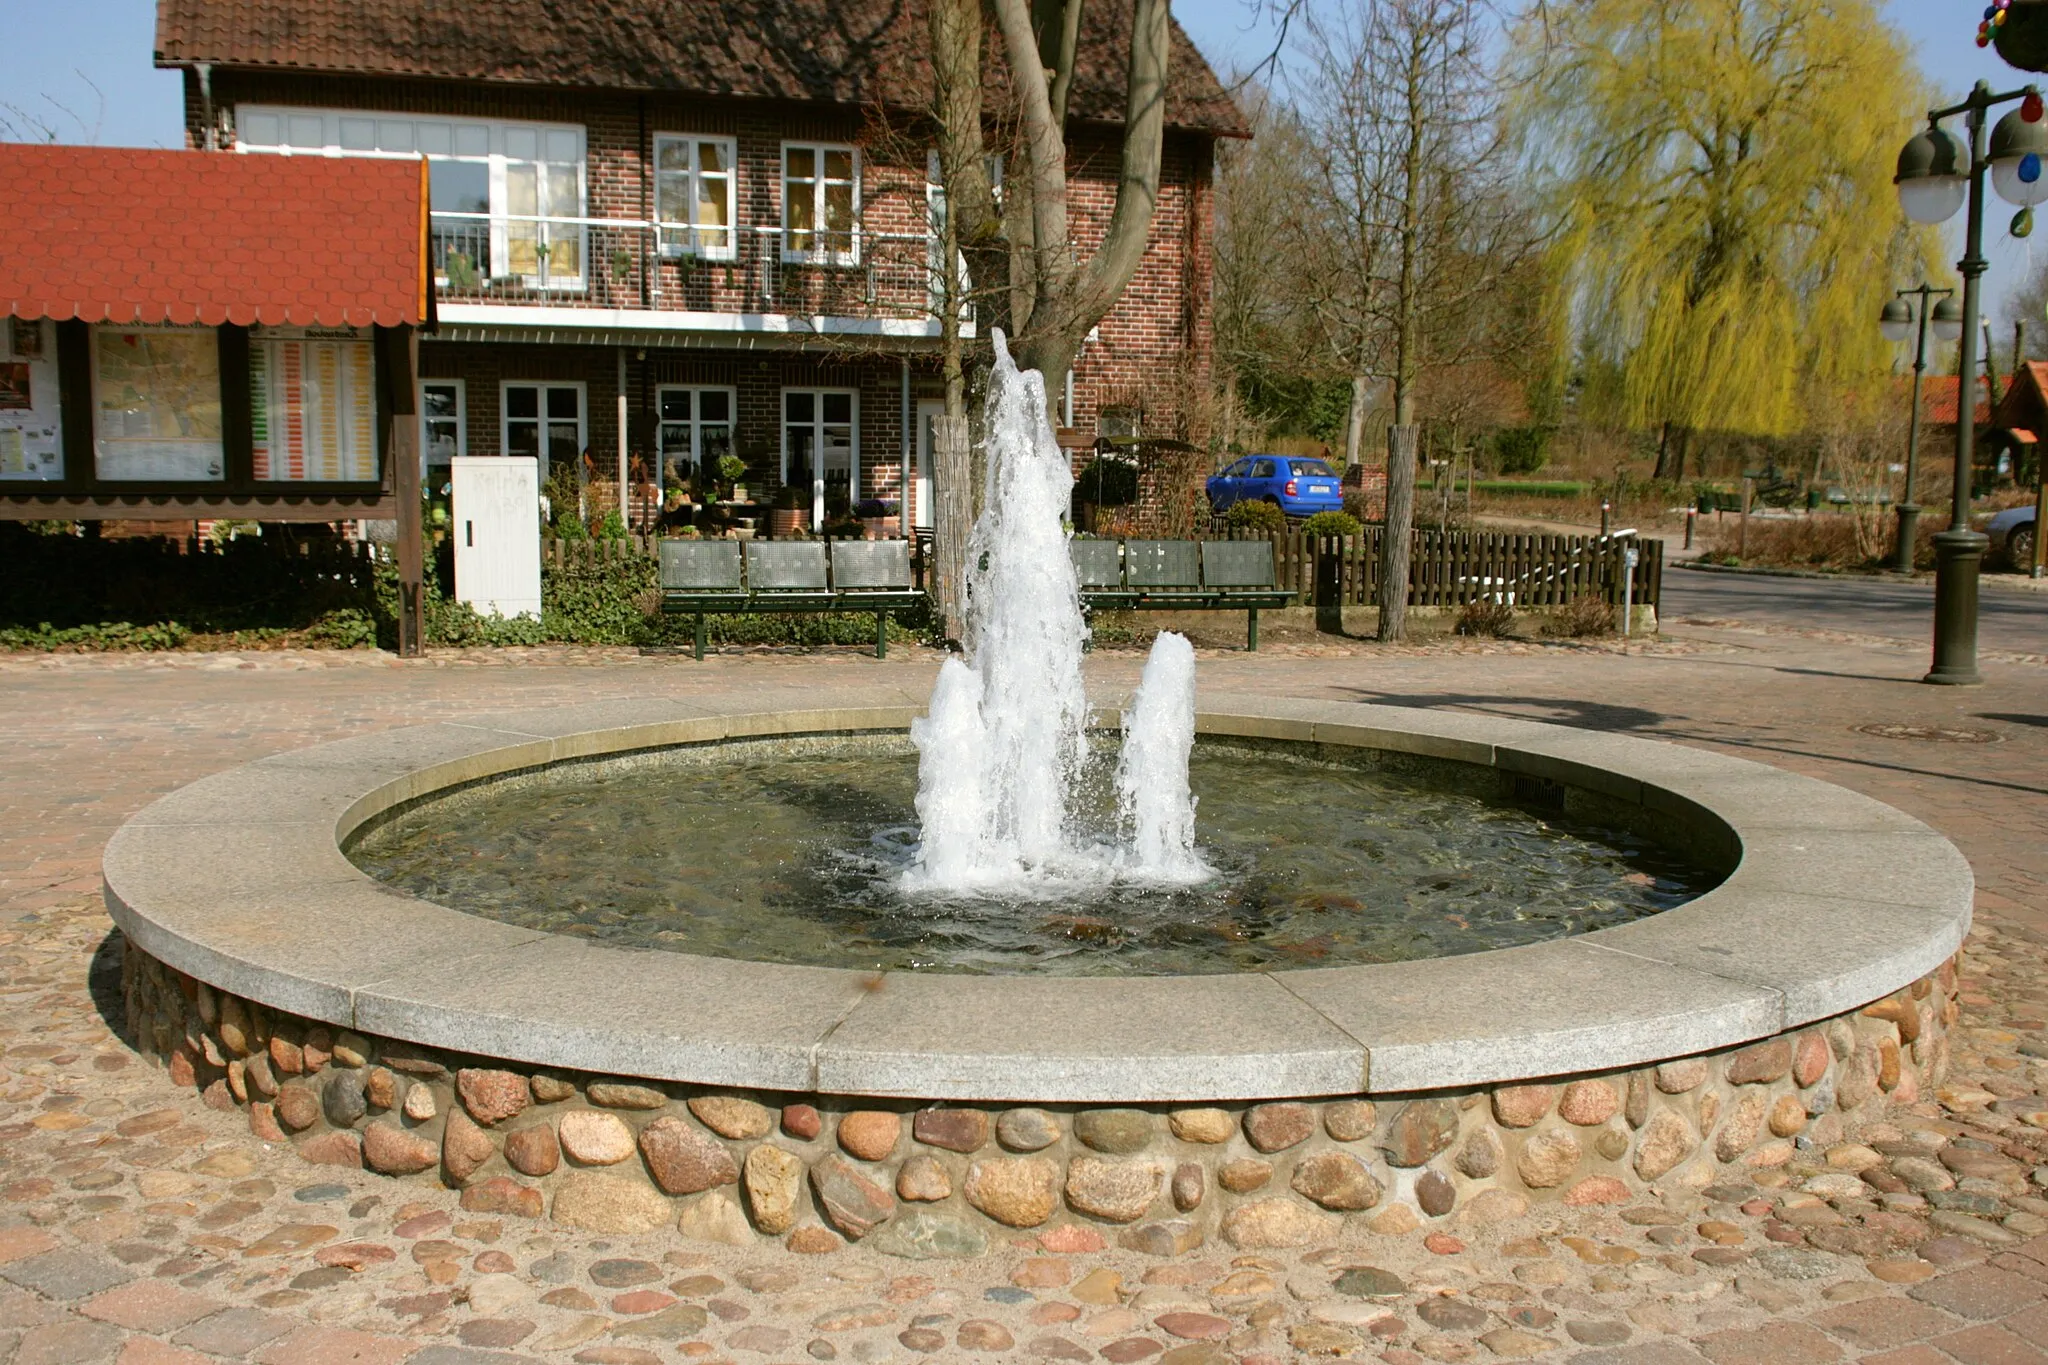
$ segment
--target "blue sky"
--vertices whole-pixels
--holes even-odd
[[[7,38],[0,55],[0,115],[19,130],[18,109],[56,126],[63,140],[134,146],[179,146],[179,76],[152,67],[154,0],[74,0],[68,4],[32,4],[27,0],[0,0],[7,15]],[[2016,85],[2015,73],[1973,43],[1975,20],[1981,6],[1964,0],[1887,0],[1885,13],[1906,35],[1931,86],[1944,97],[1960,96],[1979,77]],[[1177,0],[1173,11],[1197,43],[1219,68],[1253,59],[1271,45],[1270,30],[1247,0]],[[1993,213],[1991,297],[2029,274],[2032,262],[2028,244],[2004,239],[2002,213]]]

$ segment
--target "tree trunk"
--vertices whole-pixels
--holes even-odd
[[[973,522],[971,452],[968,420],[963,416],[954,416],[949,386],[948,414],[935,421],[933,461],[935,574],[938,588],[938,603],[946,638],[958,642],[966,642],[965,566],[969,532]]]
[[[1412,425],[1397,425],[1389,430],[1386,504],[1378,594],[1379,600],[1378,640],[1395,643],[1405,638],[1405,615],[1409,585],[1411,540],[1419,431]]]
[[[1345,448],[1345,463],[1347,468],[1359,465],[1363,460],[1362,446],[1368,389],[1368,377],[1363,374],[1357,374],[1352,377],[1350,404],[1347,417]]]

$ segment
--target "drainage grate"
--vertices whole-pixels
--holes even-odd
[[[2002,737],[1996,732],[1982,729],[1887,723],[1874,723],[1851,727],[1855,732],[1890,739],[1971,744],[1997,743]]]

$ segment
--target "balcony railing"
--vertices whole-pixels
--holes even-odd
[[[439,213],[432,215],[431,250],[439,297],[444,302],[578,308],[784,314],[841,319],[934,320],[939,308],[935,250],[927,235],[859,230],[849,234],[755,226],[716,228],[631,220]]]

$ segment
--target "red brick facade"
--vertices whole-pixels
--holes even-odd
[[[772,489],[781,474],[781,390],[790,386],[857,390],[859,496],[894,497],[899,485],[906,358],[912,404],[939,395],[935,342],[927,336],[799,336],[769,328],[742,333],[674,321],[677,312],[929,320],[925,166],[894,165],[864,146],[861,169],[862,265],[854,268],[664,260],[629,233],[590,228],[588,290],[521,296],[517,303],[549,308],[546,328],[448,325],[421,345],[421,376],[464,380],[468,455],[501,452],[500,384],[509,380],[575,381],[585,385],[586,451],[602,471],[616,467],[618,374],[624,355],[629,439],[635,454],[648,454],[656,387],[667,382],[730,386],[739,400],[734,447],[749,462],[748,484]],[[780,225],[784,140],[862,145],[869,113],[858,108],[582,89],[215,69],[210,92],[221,145],[232,146],[237,108],[267,106],[528,121],[582,127],[585,150],[583,217],[644,222],[654,217],[653,147],[660,133],[731,137],[737,151],[736,223],[743,230]],[[1126,294],[1087,344],[1076,367],[1072,431],[1078,443],[1092,442],[1104,406],[1141,410],[1147,435],[1199,435],[1210,360],[1211,135],[1170,130],[1150,246]],[[1118,130],[1076,130],[1070,174],[1071,210],[1080,247],[1091,251],[1108,224],[1117,178]],[[187,74],[187,137],[204,146],[207,125],[198,81]],[[587,309],[608,308],[602,327]]]

